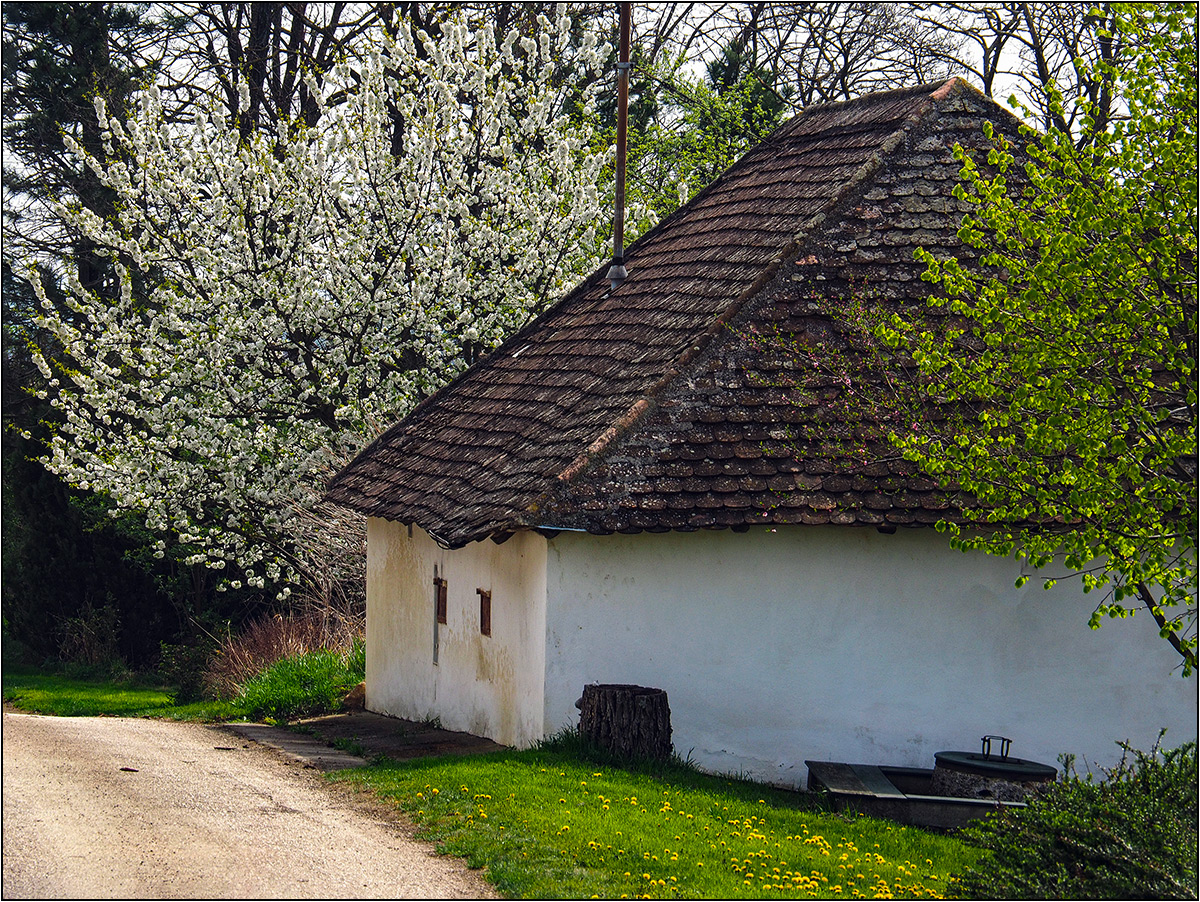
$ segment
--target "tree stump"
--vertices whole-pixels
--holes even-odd
[[[667,760],[672,754],[670,714],[666,691],[659,689],[617,684],[594,684],[585,686],[579,704],[581,737],[624,760],[645,759],[660,761]]]

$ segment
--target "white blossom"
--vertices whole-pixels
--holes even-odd
[[[30,276],[44,309],[40,322],[65,350],[65,357],[37,359],[64,419],[44,458],[48,467],[74,484],[105,492],[117,506],[142,510],[151,529],[173,528],[198,551],[188,559],[219,570],[236,562],[249,584],[291,579],[321,551],[295,512],[314,509],[328,475],[393,420],[464,367],[464,341],[492,348],[596,263],[597,183],[605,157],[591,151],[587,122],[571,125],[562,113],[568,95],[591,110],[594,90],[552,80],[553,63],[569,62],[581,73],[597,66],[607,49],[591,35],[572,48],[568,27],[546,23],[537,40],[472,31],[456,22],[435,41],[422,34],[374,32],[362,53],[335,68],[319,87],[320,117],[313,127],[291,122],[244,137],[215,102],[188,123],[167,124],[157,90],[143,92],[128,123],[111,120],[98,99],[97,111],[114,156],[95,160],[77,143],[70,147],[117,194],[116,217],[109,223],[82,209],[60,208],[59,214],[119,265],[120,296],[100,297],[70,278],[68,302],[56,306]],[[402,153],[392,153],[395,121],[401,122]]]

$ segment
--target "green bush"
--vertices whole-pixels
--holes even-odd
[[[183,705],[201,701],[206,697],[203,675],[204,668],[212,652],[211,644],[178,645],[162,642],[160,646],[160,661],[157,673],[167,684],[177,688],[172,698],[175,705]]]
[[[4,620],[2,633],[0,633],[0,660],[5,674],[23,672],[36,668],[38,662],[36,654],[21,640],[15,637],[9,632],[7,620]]]
[[[365,646],[358,640],[349,653],[321,650],[278,661],[245,683],[236,704],[249,718],[288,721],[338,710],[345,694],[365,678]]]
[[[1070,758],[1064,761],[1068,775],[1022,809],[1005,809],[978,825],[963,831],[963,836],[991,851],[961,877],[961,893],[971,898],[1116,899],[1197,899],[1197,744],[1193,741],[1179,748],[1161,753],[1158,742],[1148,754],[1120,744],[1124,751],[1121,762],[1100,781],[1075,776]]]

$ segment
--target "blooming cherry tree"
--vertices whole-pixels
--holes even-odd
[[[436,38],[404,28],[374,31],[359,54],[308,85],[322,99],[318,122],[287,121],[248,134],[214,102],[185,125],[168,122],[158,91],[147,89],[129,122],[117,121],[96,101],[107,153],[102,159],[72,148],[116,195],[118,215],[107,222],[85,209],[61,207],[59,214],[117,264],[121,289],[100,297],[68,274],[69,297],[55,303],[30,270],[46,326],[62,349],[36,355],[63,421],[44,458],[47,466],[77,486],[106,493],[116,508],[143,510],[149,525],[194,548],[190,562],[235,569],[252,586],[297,578],[311,562],[312,517],[328,473],[359,450],[377,431],[523,323],[597,262],[602,154],[589,151],[593,78],[561,83],[564,59],[581,75],[594,71],[608,50],[589,35],[572,42],[568,19],[543,20],[537,37],[504,36],[451,21]]]

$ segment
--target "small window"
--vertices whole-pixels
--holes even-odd
[[[439,624],[447,624],[447,580],[435,577],[434,581],[436,597],[436,619]]]
[[[480,588],[477,591],[480,601],[480,631],[482,635],[491,636],[491,591]]]

